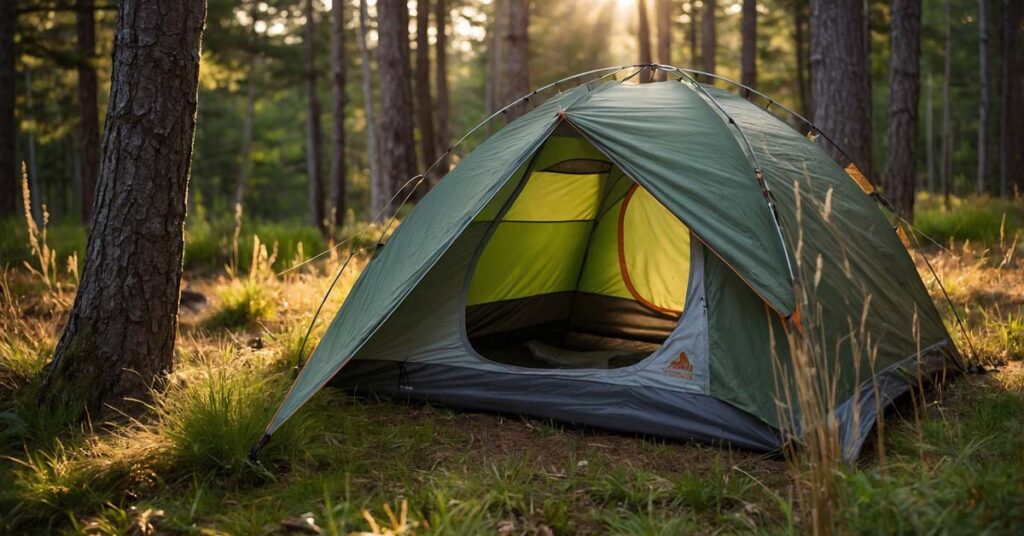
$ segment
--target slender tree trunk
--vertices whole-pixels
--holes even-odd
[[[362,94],[363,92],[363,104],[366,116],[366,125],[370,190],[370,205],[371,218],[381,211],[390,195],[390,186],[382,179],[380,155],[380,133],[375,111],[370,54],[367,46],[368,20],[367,0],[359,0],[359,42]]]
[[[929,72],[926,78],[926,102],[925,106],[926,120],[926,155],[927,177],[927,187],[929,192],[934,192],[936,188],[936,177],[934,147],[934,115],[932,74]]]
[[[941,156],[942,166],[941,180],[944,197],[944,203],[947,208],[953,173],[953,156],[951,114],[951,98],[950,94],[952,71],[952,13],[951,0],[945,0],[945,46],[944,55],[943,104]]]
[[[869,177],[873,177],[871,106],[871,99],[865,79],[868,75],[868,62],[865,45],[863,0],[811,0],[810,26],[813,120],[818,127],[844,148],[858,168]],[[826,150],[838,161],[844,160],[840,151],[826,145]]]
[[[434,181],[438,180],[450,170],[450,157],[448,150],[451,142],[450,109],[447,64],[447,38],[449,11],[447,0],[435,0],[435,24],[437,32],[435,46],[435,88],[436,98],[435,115],[437,128],[436,137],[436,153],[442,155],[434,171]]]
[[[244,201],[251,168],[251,162],[255,107],[256,78],[259,65],[259,55],[253,50],[250,55],[250,62],[248,76],[246,82],[246,105],[242,128],[242,136],[239,167],[236,179],[234,198],[234,207],[244,207]]]
[[[672,11],[672,5],[670,0],[656,0],[657,50],[657,60],[659,64],[672,65],[671,48],[672,50],[672,24],[673,20]],[[667,72],[658,70],[657,79],[661,81],[667,80]]]
[[[17,3],[13,1],[0,2],[0,219],[14,216],[18,213],[19,183],[16,160],[16,137],[17,127],[15,117],[16,78],[16,62],[15,37],[17,22]]]
[[[976,193],[980,195],[987,191],[988,158],[988,124],[989,96],[988,21],[988,15],[987,0],[979,0],[979,99],[979,116],[977,150],[977,178]]]
[[[639,59],[638,63],[645,65],[652,63],[650,39],[650,32],[646,4],[646,0],[637,0],[638,12],[638,43]],[[644,69],[639,73],[639,83],[647,83],[652,81],[651,71]]]
[[[408,10],[405,0],[377,0],[378,22],[378,65],[381,82],[382,105],[381,132],[382,179],[391,185],[390,191],[395,192],[416,173],[416,167],[412,120],[413,114],[408,29]]]
[[[308,200],[310,224],[324,231],[325,214],[324,187],[322,172],[322,133],[320,121],[320,106],[317,88],[316,52],[315,37],[315,12],[312,0],[305,0],[305,11],[306,19],[304,31],[306,71],[307,109],[307,151]]]
[[[494,0],[494,19],[487,34],[487,74],[485,84],[485,108],[488,115],[493,114],[501,107],[500,101],[502,92],[502,71],[500,67],[502,63],[502,41],[500,37],[507,22],[507,0]],[[488,129],[492,128],[488,124]]]
[[[756,88],[757,82],[757,11],[756,0],[743,0],[742,9],[742,28],[741,83],[752,88]]]
[[[436,159],[436,145],[433,114],[434,110],[430,89],[430,59],[429,28],[430,0],[417,0],[416,23],[417,32],[416,39],[417,46],[416,55],[416,69],[415,69],[417,121],[419,125],[421,151],[423,162],[421,169],[426,170]]]
[[[701,17],[701,48],[702,70],[710,74],[715,74],[716,68],[717,41],[716,38],[716,4],[717,0],[703,0],[703,11]]]
[[[346,143],[345,134],[345,118],[348,99],[346,89],[347,80],[345,46],[345,1],[335,0],[332,5],[331,22],[331,96],[332,119],[330,169],[331,199],[331,214],[333,225],[340,229],[345,222],[347,184],[345,150]]]
[[[689,43],[690,50],[691,68],[697,69],[700,65],[699,42],[699,22],[700,14],[694,2],[692,1],[688,3],[688,12],[690,20]]]
[[[813,108],[811,100],[810,77],[808,66],[809,62],[807,50],[807,40],[806,31],[808,26],[807,5],[803,0],[797,0],[794,5],[794,44],[796,60],[796,79],[802,112],[806,115],[811,115]]]
[[[892,47],[890,77],[890,98],[888,136],[888,155],[883,184],[886,196],[901,215],[909,221],[913,221],[913,210],[916,181],[916,159],[919,94],[919,71],[921,12],[921,0],[894,0],[892,6],[892,26],[891,33]]]
[[[503,91],[501,100],[502,106],[512,102],[528,94],[530,90],[528,55],[529,0],[505,0],[507,7],[507,22],[499,36],[501,43],[500,47],[502,54],[502,80],[501,84]],[[506,113],[510,122],[528,111],[528,105],[524,102],[511,107]]]
[[[1018,0],[1003,0],[1003,26],[1002,53],[1003,67],[1000,124],[1000,192],[1003,197],[1013,197],[1015,187],[1019,191],[1024,182],[1024,118],[1024,87],[1021,79],[1024,69],[1024,64],[1021,57],[1024,53],[1018,45],[1021,24],[1024,19],[1024,8]]]
[[[97,175],[99,167],[99,132],[97,98],[97,77],[94,63],[96,54],[95,39],[94,4],[93,0],[77,0],[76,5],[77,50],[80,62],[77,69],[78,83],[79,129],[77,146],[80,153],[77,180],[80,186],[81,196],[81,221],[86,224],[90,222]]]
[[[117,20],[111,84],[98,185],[84,269],[72,311],[42,385],[41,401],[52,406],[73,403],[95,415],[103,413],[107,405],[134,413],[143,408],[132,400],[148,400],[151,386],[172,367],[181,274],[186,198],[196,120],[201,37],[207,5],[204,0],[121,0]]]

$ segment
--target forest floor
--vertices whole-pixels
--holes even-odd
[[[18,265],[0,271],[0,533],[72,532],[98,534],[276,534],[280,533],[477,534],[617,533],[622,534],[803,533],[812,525],[805,466],[784,459],[725,448],[624,435],[522,417],[460,411],[438,406],[360,399],[326,388],[278,432],[261,454],[262,465],[250,465],[246,455],[287,389],[305,330],[340,261],[337,257],[281,275],[272,272],[273,258],[256,245],[255,268],[186,275],[175,369],[144,416],[71,424],[60,411],[42,411],[35,402],[40,377],[73,300],[75,272],[52,267],[43,276]],[[1024,244],[1005,230],[985,243],[959,241],[926,250],[954,303],[963,312],[973,346],[990,371],[956,378],[942,389],[928,391],[924,405],[898,404],[855,466],[843,467],[832,480],[830,525],[842,533],[1014,533],[1024,522]],[[321,332],[363,265],[358,261],[344,274],[318,325]],[[940,310],[951,316],[928,267],[918,264]],[[949,330],[966,353],[967,340],[951,321]]]

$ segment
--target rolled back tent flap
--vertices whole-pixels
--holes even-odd
[[[868,369],[884,375],[880,395],[891,399],[908,387],[904,375],[959,363],[958,355],[905,249],[878,207],[818,148],[769,113],[728,92],[676,80],[649,84],[587,84],[558,95],[501,129],[463,159],[417,205],[361,275],[268,426],[270,435],[328,381],[445,401],[468,407],[530,413],[625,430],[732,443],[768,451],[781,445],[775,362],[787,363],[790,358],[783,332],[800,321],[794,282],[802,289],[803,322],[822,322],[824,335],[842,341],[835,356],[846,456],[857,455],[878,406],[852,408],[850,399],[870,400]],[[643,353],[622,363],[541,370],[523,360],[553,352],[555,359],[588,359],[596,354],[551,350],[582,333],[587,339],[641,345]],[[752,162],[759,162],[776,204],[781,226],[777,228]],[[926,368],[916,361],[918,341],[930,357]],[[510,347],[509,339],[521,352],[511,358],[494,349]],[[852,339],[851,326],[862,326],[863,345]],[[789,262],[795,263],[798,281],[791,280]]]

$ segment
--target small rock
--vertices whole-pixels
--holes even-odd
[[[299,532],[299,533],[320,535],[323,531],[316,523],[314,516],[310,511],[297,517],[283,520],[281,524],[285,531],[291,533]]]

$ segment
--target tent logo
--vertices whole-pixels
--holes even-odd
[[[687,380],[693,380],[693,367],[685,351],[681,351],[676,359],[668,364],[665,370],[666,373],[672,376]]]

